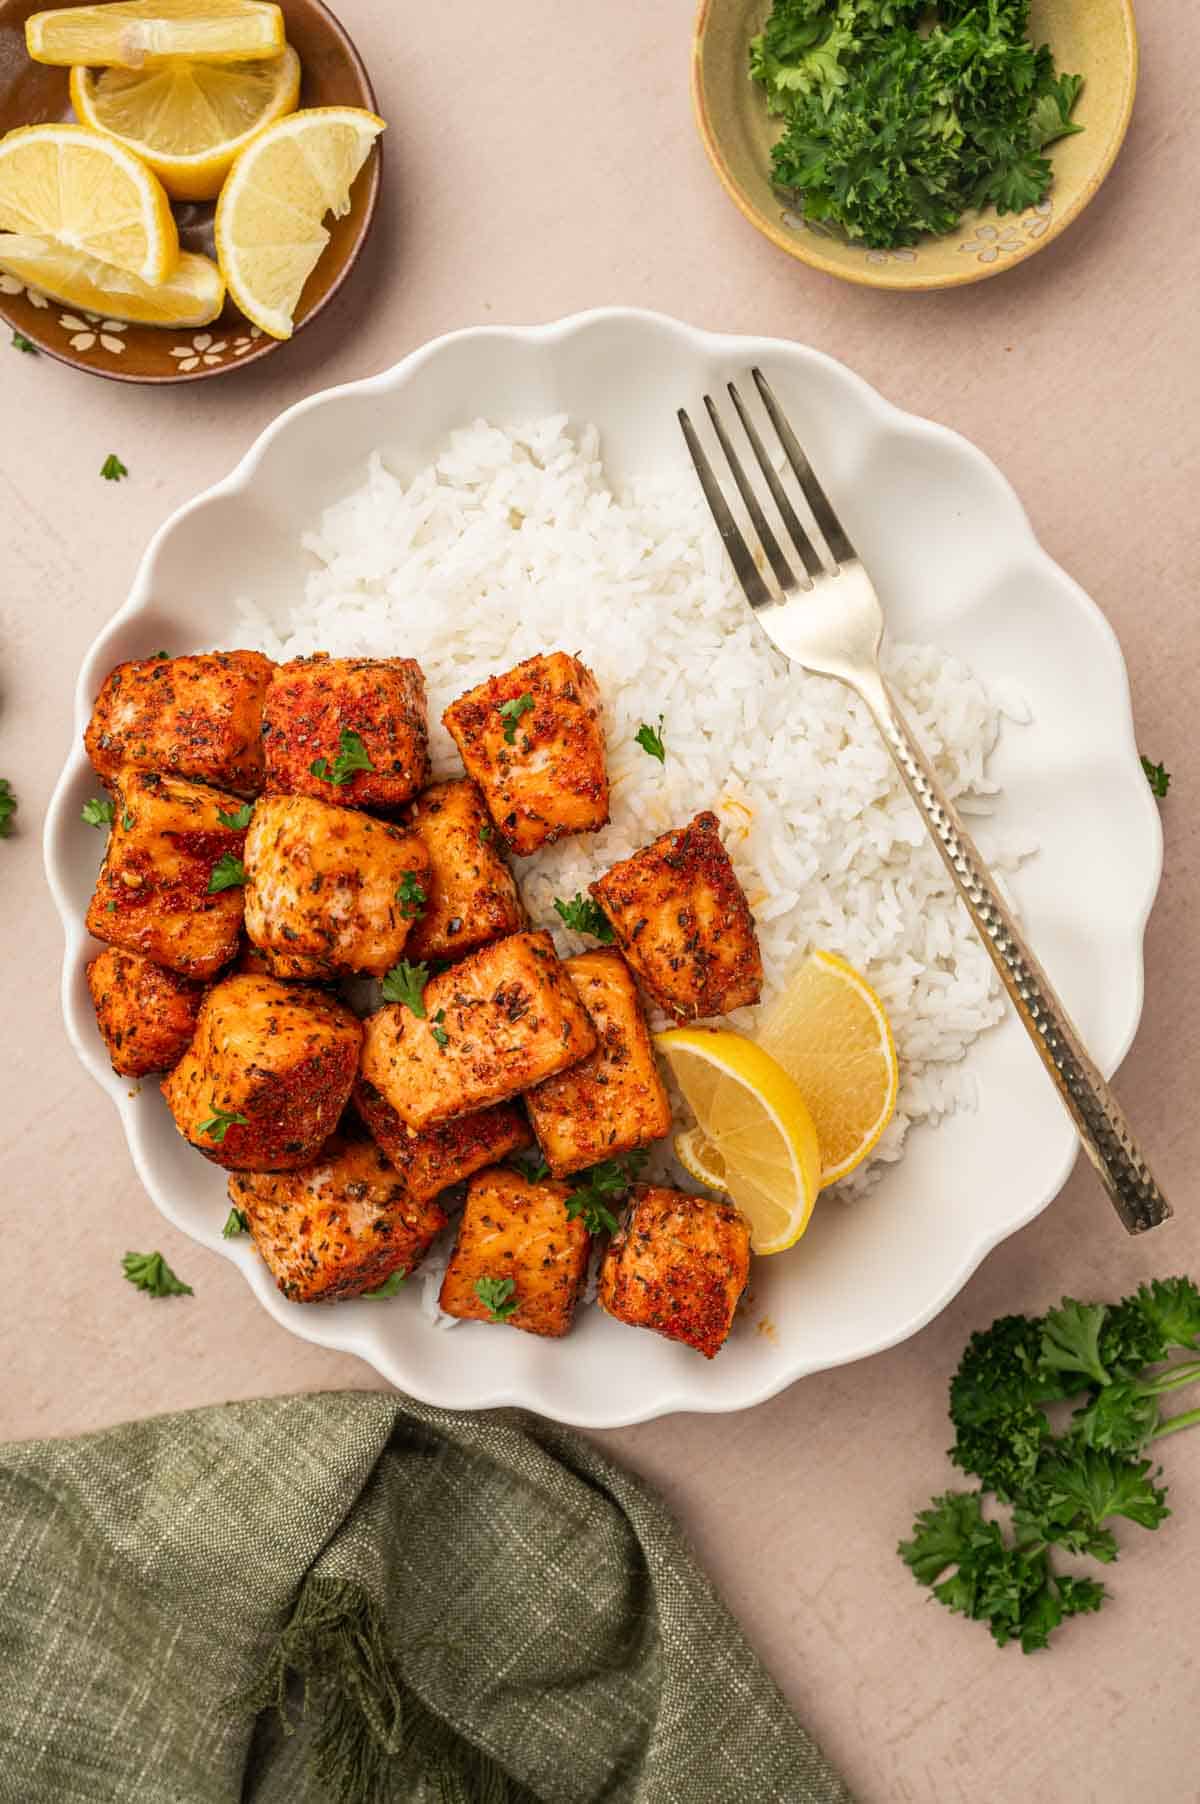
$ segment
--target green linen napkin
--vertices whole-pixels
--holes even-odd
[[[5,1804],[369,1804],[423,1797],[466,1804],[849,1804],[849,1794],[763,1672],[657,1499],[585,1442],[531,1417],[449,1414],[382,1394],[326,1394],[235,1404],[155,1419],[72,1440],[0,1447],[0,1799]]]

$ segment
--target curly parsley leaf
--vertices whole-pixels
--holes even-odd
[[[660,714],[657,728],[643,722],[635,736],[635,742],[649,755],[655,758],[661,763],[665,764],[665,748],[661,730],[663,725],[664,716]]]
[[[573,1182],[575,1187],[564,1203],[568,1219],[581,1219],[589,1234],[616,1233],[619,1221],[609,1202],[624,1198],[644,1167],[648,1156],[644,1151],[636,1150],[624,1156],[606,1160],[575,1175]]]
[[[223,1144],[230,1126],[249,1124],[249,1117],[236,1111],[229,1111],[214,1105],[213,1112],[208,1118],[197,1124],[196,1132],[205,1136],[217,1144]]]
[[[509,1161],[512,1168],[529,1183],[542,1182],[550,1176],[550,1169],[540,1151],[524,1159],[515,1154]]]
[[[1106,1305],[1085,1305],[1072,1298],[1064,1298],[1059,1308],[1048,1313],[1043,1321],[1041,1367],[1077,1376],[1076,1390],[1089,1381],[1103,1386],[1110,1381],[1111,1375],[1100,1357],[1100,1335],[1108,1312]]]
[[[14,830],[13,817],[18,807],[18,801],[9,780],[0,778],[0,839],[10,837]]]
[[[222,1235],[226,1238],[233,1238],[249,1231],[249,1224],[247,1214],[236,1206],[231,1208],[222,1229]]]
[[[361,771],[373,771],[375,767],[359,734],[349,729],[341,729],[339,736],[339,750],[332,762],[323,757],[316,759],[310,766],[310,774],[325,782],[339,787],[351,781],[355,773]]]
[[[115,810],[114,804],[110,799],[90,798],[82,805],[81,818],[84,823],[95,828],[110,828],[113,822]]]
[[[484,1276],[475,1281],[474,1290],[478,1299],[484,1306],[493,1322],[505,1322],[513,1315],[519,1306],[519,1300],[516,1296],[516,1281],[510,1277],[502,1278]]]
[[[398,1268],[379,1286],[375,1289],[361,1293],[363,1300],[379,1300],[394,1296],[399,1293],[407,1276],[407,1268]]]
[[[12,347],[23,353],[36,356],[39,348],[25,335],[14,328],[11,341]]]
[[[416,872],[409,870],[404,872],[401,882],[395,892],[395,899],[400,907],[401,916],[407,920],[414,920],[420,917],[427,899],[427,894],[417,877]]]
[[[431,1032],[434,1040],[440,1049],[444,1049],[449,1041],[449,1036],[442,1024],[445,1018],[445,1009],[440,1007],[432,1018]]]
[[[249,827],[253,812],[253,803],[246,802],[233,812],[218,810],[218,820],[223,826],[232,831],[244,831]]]
[[[503,737],[507,744],[514,744],[518,722],[527,713],[534,709],[535,704],[532,692],[526,692],[520,696],[499,704],[498,713],[504,722]]]
[[[123,1257],[122,1266],[125,1278],[137,1288],[156,1298],[178,1295],[194,1295],[192,1288],[177,1277],[160,1253],[156,1251],[148,1254],[129,1252]]]
[[[226,853],[213,865],[206,893],[215,894],[232,888],[244,886],[248,878],[244,862],[231,853]]]
[[[1141,755],[1141,762],[1143,770],[1153,794],[1161,800],[1167,796],[1171,781],[1171,775],[1162,763],[1153,763],[1147,756]]]
[[[613,928],[600,907],[595,901],[577,892],[570,901],[555,898],[553,907],[568,928],[580,934],[587,934],[604,944],[611,944],[615,937]]]
[[[128,469],[115,453],[110,453],[106,458],[100,469],[101,476],[108,481],[118,481],[130,475]]]
[[[383,998],[386,1002],[399,1003],[407,1007],[414,1016],[421,1019],[426,1017],[424,990],[430,976],[429,967],[425,964],[411,964],[402,960],[390,969],[382,980],[381,987]]]

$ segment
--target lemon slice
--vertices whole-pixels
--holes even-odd
[[[816,1126],[822,1153],[822,1185],[831,1184],[855,1169],[875,1148],[895,1109],[898,1089],[898,1064],[892,1032],[882,1002],[861,974],[839,956],[818,949],[806,958],[760,1020],[757,1041],[786,1069],[804,1095]]]
[[[248,62],[213,63],[196,60],[177,60],[146,70],[71,68],[70,93],[76,115],[83,124],[117,138],[151,167],[171,196],[185,201],[216,198],[233,160],[257,132],[295,109],[300,87],[300,62],[290,46],[278,57]]]
[[[134,275],[147,284],[158,285],[172,273],[179,260],[178,236],[167,195],[158,179],[135,155],[111,139],[78,125],[48,124],[16,128],[0,140],[0,230],[56,241],[59,245]]]
[[[685,1165],[707,1185],[726,1190],[750,1222],[752,1248],[759,1254],[779,1253],[796,1242],[807,1227],[819,1187],[821,1157],[817,1134],[800,1089],[780,1064],[753,1041],[728,1029],[680,1028],[656,1035],[656,1043],[666,1058],[698,1125],[690,1137],[682,1134],[675,1144]]]
[[[258,134],[235,160],[219,199],[215,221],[216,252],[232,298],[245,315],[270,335],[284,340],[292,334],[295,309],[307,280],[331,237],[323,222],[327,212],[341,218],[349,208],[351,187],[385,123],[372,112],[352,107],[328,107],[297,111]]]
[[[111,0],[106,4],[43,11],[29,16],[25,26],[28,55],[37,62],[59,65],[113,66],[137,69],[174,57],[190,57],[218,61],[277,56],[286,46],[281,8],[260,0]]]
[[[173,274],[154,287],[131,275],[47,239],[0,233],[0,268],[22,283],[69,307],[113,319],[186,329],[208,324],[220,315],[226,290],[218,268],[209,257],[182,252]]]

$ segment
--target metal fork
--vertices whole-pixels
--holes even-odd
[[[877,662],[884,624],[879,598],[838,516],[760,368],[750,372],[764,408],[828,551],[828,566],[801,521],[739,390],[731,381],[727,390],[777,513],[804,570],[794,569],[754,490],[711,395],[703,397],[710,421],[777,587],[773,589],[737,523],[685,409],[677,415],[705,495],[745,595],[763,628],[780,650],[807,670],[839,679],[866,702],[1006,988],[1057,1089],[1128,1233],[1140,1233],[1163,1222],[1172,1212],[1137,1145],[1121,1109],[1091,1057],[896,702]]]

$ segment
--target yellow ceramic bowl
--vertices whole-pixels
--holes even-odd
[[[692,89],[698,128],[709,156],[727,192],[749,221],[787,254],[843,279],[873,287],[918,290],[956,286],[981,280],[1023,261],[1060,234],[1093,198],[1115,160],[1130,120],[1137,80],[1138,50],[1131,0],[1033,0],[1031,34],[1035,43],[1049,42],[1061,71],[1083,73],[1085,80],[1072,117],[1086,129],[1049,147],[1055,180],[1044,204],[1018,215],[998,216],[992,209],[965,214],[958,232],[941,238],[925,237],[915,247],[884,251],[851,244],[836,230],[806,223],[772,187],[769,178],[770,149],[781,123],[768,117],[762,90],[748,78],[748,47],[770,11],[771,0],[700,0],[693,47]]]

